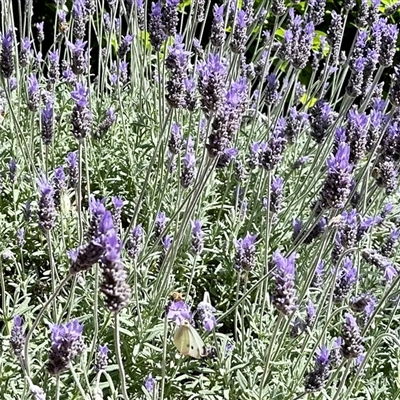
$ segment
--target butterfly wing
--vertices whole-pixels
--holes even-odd
[[[190,332],[188,326],[183,322],[176,331],[174,335],[174,343],[176,347],[181,354],[188,355],[188,354],[190,347]]]
[[[189,324],[188,328],[190,333],[190,345],[188,353],[188,355],[194,358],[200,358],[204,356],[205,354],[205,344],[196,330],[193,326]]]
[[[204,354],[204,350],[205,346],[203,341],[198,333],[192,325],[188,321],[184,321],[179,327],[176,331],[174,337],[174,343],[179,352],[184,355],[188,355],[194,358],[201,358]]]

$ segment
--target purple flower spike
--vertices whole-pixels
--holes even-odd
[[[126,246],[128,254],[133,260],[137,260],[137,258],[142,248],[143,236],[144,232],[142,226],[139,224],[131,230]]]
[[[167,235],[163,238],[162,238],[161,242],[163,249],[164,253],[167,253],[170,248],[172,245],[173,240],[172,236],[168,235]]]
[[[0,69],[3,76],[7,79],[11,77],[13,73],[14,69],[13,50],[13,34],[11,29],[1,36],[1,46]]]
[[[41,131],[41,136],[44,144],[47,145],[51,144],[54,135],[53,120],[53,116],[54,112],[52,103],[51,102],[47,102],[44,109],[42,109],[41,114],[41,122],[42,126]]]
[[[196,167],[196,161],[195,154],[192,152],[187,152],[183,159],[183,164],[182,173],[180,178],[180,182],[183,188],[187,188],[192,185],[194,181],[196,170],[195,165]]]
[[[52,186],[48,182],[44,174],[43,173],[37,181],[40,193],[40,198],[38,206],[38,215],[39,225],[42,230],[47,231],[51,230],[55,226],[56,214],[54,199],[54,190]]]
[[[218,159],[217,166],[215,167],[219,168],[223,168],[227,167],[232,160],[238,155],[238,150],[235,148],[226,148],[220,155]]]
[[[122,38],[122,41],[118,49],[118,57],[122,59],[127,53],[133,41],[133,36],[131,35],[127,35]]]
[[[214,54],[210,53],[206,62],[204,62],[199,65],[197,70],[199,75],[198,85],[201,98],[201,104],[204,109],[210,112],[217,112],[223,103],[226,90],[227,66],[218,54]]]
[[[204,295],[203,301],[198,304],[196,316],[203,326],[204,329],[209,332],[213,330],[217,323],[216,319],[214,315],[216,311],[214,307],[210,303],[209,296],[207,292]]]
[[[306,392],[315,392],[319,391],[324,388],[329,376],[330,368],[330,352],[324,345],[319,352],[317,350],[316,357],[316,361],[314,371],[306,375],[305,380],[305,388]]]
[[[76,319],[75,319],[65,324],[51,326],[51,338],[52,342],[47,367],[48,372],[52,375],[58,375],[68,369],[70,364],[73,359],[82,354],[85,348],[85,347],[82,335],[83,331],[83,325]]]
[[[151,372],[146,378],[144,385],[146,389],[149,393],[153,394],[155,383],[156,385],[156,380],[153,378]]]
[[[350,152],[350,147],[345,143],[341,143],[335,155],[330,156],[327,161],[328,171],[328,175],[321,192],[322,201],[327,207],[338,209],[343,208],[351,192],[352,176],[353,165],[349,164]]]
[[[273,294],[273,304],[277,309],[285,315],[289,315],[297,309],[296,302],[297,299],[294,278],[295,280],[295,263],[296,253],[292,253],[288,258],[283,257],[279,251],[277,251],[273,254],[272,267],[277,267],[274,272],[275,280],[275,290]]]
[[[226,38],[224,23],[224,5],[219,6],[216,4],[214,4],[213,11],[213,19],[211,27],[211,31],[210,42],[214,47],[219,48],[223,46],[225,42],[225,36]]]
[[[152,45],[157,52],[160,51],[162,43],[163,43],[167,36],[164,30],[164,24],[162,18],[162,14],[161,9],[162,11],[161,0],[155,3],[151,3],[151,12],[149,20],[149,27],[150,41]]]
[[[80,75],[84,73],[87,67],[87,58],[85,52],[85,47],[87,43],[86,41],[82,41],[81,39],[78,39],[74,42],[76,43],[68,42],[67,43],[72,52],[72,63],[71,67],[72,71],[75,75]]]
[[[75,86],[75,90],[71,92],[71,97],[75,103],[71,116],[71,120],[73,127],[72,132],[74,136],[77,140],[82,140],[90,133],[92,121],[92,114],[88,106],[89,105],[88,96],[89,92],[87,87],[83,83],[78,82]]]
[[[154,234],[156,238],[159,238],[163,232],[166,226],[167,220],[166,214],[163,212],[158,212],[158,213],[155,220],[154,230]]]
[[[332,125],[335,119],[335,115],[328,103],[321,99],[317,101],[315,105],[311,108],[310,112],[309,119],[311,130],[310,134],[315,141],[319,144],[323,142],[328,134],[328,130]]]
[[[285,137],[286,122],[284,117],[279,118],[276,126],[269,140],[263,149],[261,157],[261,163],[264,168],[269,171],[275,168],[281,162],[287,141]]]
[[[339,272],[337,273],[335,285],[333,298],[335,302],[342,302],[347,296],[350,292],[352,288],[357,281],[357,268],[354,266],[350,257],[346,257],[344,261],[343,266]]]
[[[185,302],[182,300],[178,300],[180,301],[172,301],[168,307],[167,315],[167,319],[171,320],[176,323],[177,326],[181,325],[184,321],[188,320],[191,321],[192,319],[192,314],[190,310],[190,306]]]
[[[177,31],[177,26],[179,22],[178,7],[180,0],[166,0],[165,5],[162,11],[162,21],[164,25],[164,30],[167,35],[171,36],[175,36]]]
[[[193,222],[192,220],[192,227],[191,246],[191,250],[194,255],[199,255],[202,251],[204,247],[204,233],[202,230],[202,222],[198,220],[194,220]]]
[[[131,295],[131,290],[128,284],[126,283],[127,275],[121,260],[121,243],[114,229],[109,229],[104,238],[105,253],[102,259],[101,265],[103,278],[100,289],[105,297],[105,304],[108,310],[112,312],[117,313],[129,303]],[[112,221],[111,213],[107,211],[104,215],[103,219],[108,215]]]
[[[16,357],[18,357],[22,354],[23,348],[25,344],[25,338],[23,326],[23,320],[21,316],[17,315],[15,315],[13,319],[13,326],[11,331],[11,335],[10,342],[13,352]]]
[[[239,272],[245,271],[249,271],[253,270],[256,264],[256,251],[255,242],[257,238],[258,234],[252,235],[248,232],[245,237],[237,240],[234,240],[234,244],[236,249],[235,262],[235,269]]]
[[[356,320],[352,314],[348,313],[345,316],[345,322],[343,326],[342,338],[343,338],[341,349],[343,356],[347,359],[356,358],[364,352],[363,342],[363,338],[361,337],[360,330],[357,324]]]
[[[83,84],[79,82],[75,85],[75,90],[71,92],[71,98],[74,100],[75,104],[80,106],[81,107],[87,107],[88,105],[88,97],[89,91],[87,87]]]
[[[68,180],[68,185],[70,188],[74,188],[77,186],[78,180],[78,164],[77,153],[75,152],[71,152],[67,154],[67,158]]]
[[[323,260],[319,260],[313,279],[311,283],[311,287],[318,288],[320,288],[321,287],[323,283],[324,269],[325,264]]]
[[[103,370],[105,370],[108,364],[108,354],[109,350],[107,346],[108,345],[101,346],[103,345],[98,345],[98,350],[96,362],[95,369],[97,372]]]

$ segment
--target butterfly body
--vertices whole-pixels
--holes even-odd
[[[205,350],[205,346],[203,341],[198,333],[188,320],[185,320],[177,329],[174,335],[174,343],[176,347],[181,354],[190,356],[198,359],[203,357]]]

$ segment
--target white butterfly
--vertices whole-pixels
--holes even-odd
[[[179,352],[184,355],[188,355],[194,358],[201,358],[205,356],[205,344],[196,330],[190,323],[187,319],[179,326],[174,335],[174,343]]]

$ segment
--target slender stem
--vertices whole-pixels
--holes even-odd
[[[338,387],[334,396],[332,400],[335,400],[340,397],[339,396],[345,383],[350,369],[351,363],[352,360],[350,358],[347,362],[345,371],[344,372],[341,379]]]
[[[50,265],[51,277],[52,292],[54,293],[56,289],[56,281],[57,281],[55,265],[52,250],[51,231],[47,229],[46,233],[46,237],[48,249],[48,253]],[[55,324],[57,321],[57,315],[56,300],[54,297],[52,306],[53,310],[53,320]]]
[[[143,326],[143,324],[139,300],[139,292],[138,277],[138,273],[137,262],[135,259],[133,263],[134,275],[134,293],[136,305],[136,310],[139,322],[139,330],[141,330]]]
[[[168,320],[167,315],[165,315],[164,322],[163,352],[162,365],[162,373],[161,388],[161,392],[160,399],[163,400],[164,398],[165,387],[166,369],[167,349],[167,342],[168,324]]]
[[[79,244],[81,245],[83,241],[83,230],[82,207],[82,163],[83,149],[82,142],[81,139],[78,143],[78,184],[76,190],[76,198],[78,217],[78,230]]]
[[[263,394],[263,390],[266,378],[268,376],[269,370],[269,365],[271,360],[272,352],[274,345],[275,340],[279,331],[280,326],[283,319],[283,314],[279,313],[272,336],[269,342],[269,345],[267,354],[265,360],[265,364],[263,373],[262,378],[260,384],[260,390],[259,399],[261,400],[264,398]]]
[[[93,310],[93,314],[94,318],[93,319],[94,329],[92,341],[92,345],[89,357],[89,365],[91,364],[93,357],[95,351],[97,346],[97,342],[99,329],[99,324],[98,317],[99,315],[98,310],[99,288],[99,267],[97,262],[94,270],[95,278],[94,297]]]
[[[238,331],[238,312],[236,309],[234,319],[234,330],[235,342],[238,342],[238,335],[237,337]],[[240,273],[237,274],[236,291],[236,297],[235,304],[239,304],[239,300],[240,284]]]
[[[241,351],[242,357],[244,357],[245,349],[244,342],[245,344],[244,338],[246,337],[245,332],[245,325],[244,320],[245,308],[243,305],[241,308],[241,326],[242,342]],[[244,283],[243,288],[244,286],[244,291],[246,291],[248,282],[248,276],[249,272],[247,271],[246,271],[244,279]]]
[[[186,299],[189,295],[190,293],[190,291],[194,277],[196,268],[196,260],[197,256],[195,255],[194,255],[193,260],[191,271],[191,275],[189,281],[188,287],[186,295]]]
[[[78,388],[83,400],[87,399],[86,393],[82,386],[76,373],[71,363],[70,368],[70,370],[73,376],[75,383]]]
[[[124,400],[129,400],[129,397],[127,393],[126,382],[126,377],[125,373],[124,366],[121,354],[120,332],[119,321],[119,314],[115,312],[114,316],[115,322],[114,336],[115,346],[115,351],[117,363],[119,368],[119,372],[121,383],[121,387],[122,393]]]
[[[58,295],[61,291],[64,286],[72,276],[71,274],[68,274],[60,284],[57,288],[52,295],[43,306],[40,311],[38,315],[34,320],[33,324],[26,336],[24,348],[24,357],[26,365],[26,370],[28,377],[30,376],[29,363],[29,343],[31,338],[34,331],[38,325],[45,312],[49,306]]]
[[[57,375],[56,378],[56,382],[55,397],[56,395],[55,400],[59,400],[60,394],[60,375]]]

